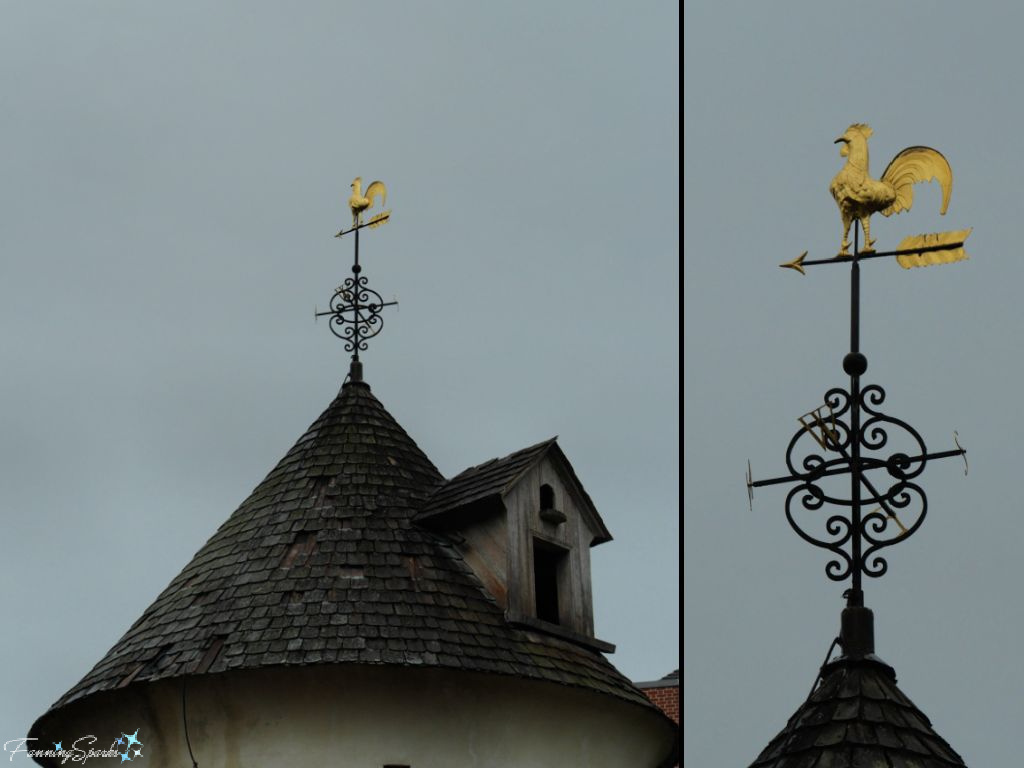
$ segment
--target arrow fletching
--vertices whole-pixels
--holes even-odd
[[[963,244],[972,231],[972,227],[964,230],[910,236],[903,239],[897,249],[901,251],[919,248],[931,248],[947,244],[953,245],[959,243],[960,245],[946,249],[933,250],[922,253],[901,254],[896,257],[900,266],[905,269],[951,263],[969,258],[964,249]]]
[[[381,226],[389,220],[392,211],[386,211],[372,217],[366,225],[370,228],[375,228]]]

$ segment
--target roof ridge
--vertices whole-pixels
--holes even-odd
[[[480,469],[498,462],[506,461],[517,455],[527,453],[549,445],[554,443],[558,440],[558,435],[554,436],[531,445],[508,453],[503,456],[493,457],[478,464],[468,467],[450,478],[450,480],[454,480],[466,473],[476,469]]]

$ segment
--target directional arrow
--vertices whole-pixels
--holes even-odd
[[[855,255],[843,254],[827,259],[806,260],[807,251],[790,262],[782,263],[778,267],[792,269],[805,276],[805,266],[849,263],[855,260],[860,261],[869,259],[895,256],[903,268],[950,263],[968,258],[962,247],[973,229],[969,229],[950,232],[911,236],[901,241],[899,249],[881,252],[863,252]]]

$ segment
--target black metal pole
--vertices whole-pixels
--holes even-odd
[[[338,232],[334,237],[341,237],[351,233],[355,235],[352,277],[345,279],[342,285],[337,288],[331,300],[331,307],[329,311],[315,313],[316,317],[331,314],[330,331],[345,342],[345,351],[351,352],[351,364],[346,382],[363,382],[360,353],[364,348],[365,340],[372,338],[380,332],[381,326],[380,312],[384,307],[397,305],[397,301],[385,302],[379,293],[368,287],[366,279],[361,277],[362,268],[359,259],[359,229],[378,226],[389,219],[390,211],[373,217],[364,224],[357,215],[350,229]]]
[[[844,370],[851,375],[851,471],[852,579],[852,587],[848,595],[847,607],[863,606],[861,562],[862,554],[861,523],[860,409],[860,375],[867,366],[860,364],[864,359],[859,350],[859,295],[860,281],[858,257],[859,253],[859,223],[855,223],[854,236],[854,247],[851,274],[851,352],[844,361]]]
[[[753,481],[748,462],[747,485],[752,498],[752,488],[785,483],[795,483],[785,502],[787,521],[802,539],[837,555],[826,566],[826,576],[835,581],[851,580],[851,586],[844,593],[847,603],[844,613],[844,644],[867,649],[870,644],[851,641],[846,630],[847,615],[871,615],[864,606],[863,577],[879,577],[886,572],[887,562],[877,551],[906,539],[919,528],[927,511],[927,498],[922,488],[909,480],[922,472],[928,460],[959,455],[964,458],[966,475],[966,452],[953,435],[957,450],[929,452],[919,434],[905,422],[878,411],[886,396],[881,386],[874,384],[862,386],[861,379],[867,369],[867,359],[860,349],[860,261],[885,256],[896,256],[960,248],[963,242],[882,252],[860,249],[860,221],[854,222],[853,249],[829,260],[804,261],[804,255],[783,266],[803,272],[802,265],[851,263],[850,306],[850,347],[841,364],[850,379],[849,391],[837,388],[826,391],[824,404],[798,419],[801,426],[791,440],[785,456],[789,475]],[[830,540],[820,538],[798,521],[793,513],[795,505],[814,512],[826,504],[843,506],[844,513],[824,519],[813,515],[816,524],[823,522]],[[884,458],[872,454],[886,444],[888,428],[901,429],[921,450],[915,457],[897,451]],[[851,485],[848,500],[829,496],[817,483],[823,478],[849,472]],[[813,453],[799,461],[801,438],[808,433],[824,451],[824,455]],[[907,528],[895,513],[909,508],[913,496],[918,498],[919,513]],[[870,477],[871,470],[884,470],[892,477],[888,490],[880,491]],[[882,537],[890,520],[901,530],[896,536]],[[871,425],[870,440],[863,441],[864,424]],[[859,637],[870,637],[870,627],[860,626]],[[884,515],[863,509],[878,504]],[[813,415],[816,425],[804,420]],[[865,529],[866,524],[872,527],[871,536]],[[862,410],[870,416],[864,423]]]
[[[360,335],[360,324],[358,320],[360,316],[359,298],[360,294],[360,284],[359,275],[361,271],[361,267],[359,263],[359,229],[355,229],[355,252],[354,263],[352,269],[354,277],[353,299],[354,309],[354,316],[356,320],[353,325],[354,337],[354,346],[353,363],[359,363]]]

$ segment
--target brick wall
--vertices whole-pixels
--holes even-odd
[[[667,687],[647,688],[643,692],[678,725],[679,721],[679,690],[678,686]]]
[[[651,701],[655,705],[665,713],[677,726],[677,739],[674,749],[675,767],[679,767],[679,746],[678,741],[679,705],[678,668],[659,680],[646,682],[640,682],[634,683]]]

